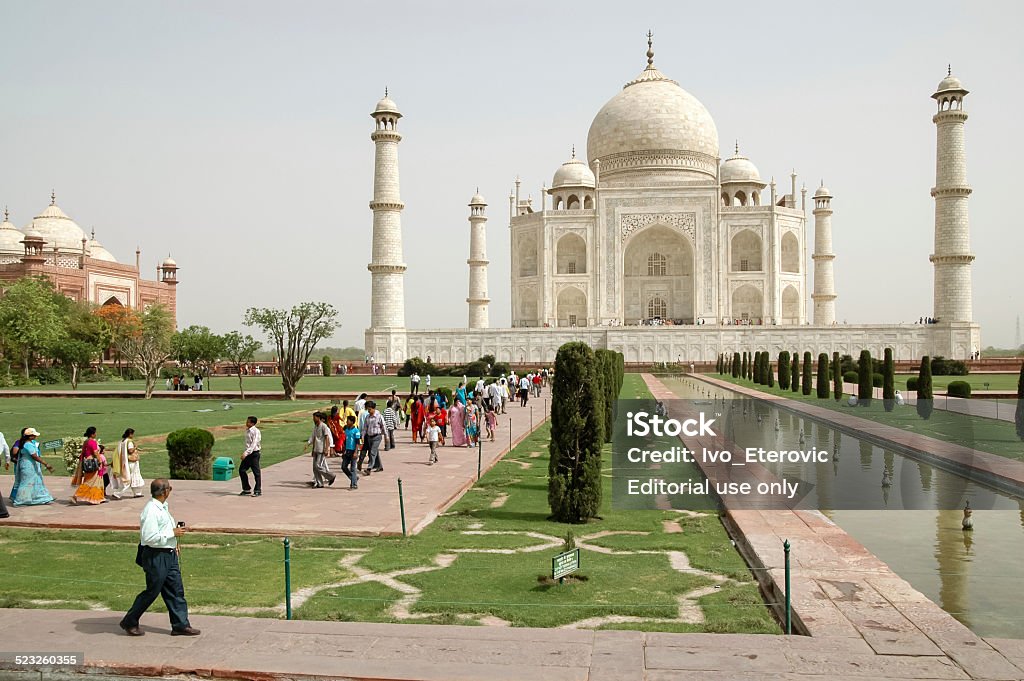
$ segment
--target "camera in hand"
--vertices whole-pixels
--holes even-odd
[[[186,524],[185,523],[184,521],[178,521],[177,523],[177,527],[182,528],[184,528]]]

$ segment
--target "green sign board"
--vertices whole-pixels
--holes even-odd
[[[47,441],[42,443],[41,449],[46,450],[57,450],[63,448],[63,444],[64,444],[62,439],[56,439],[58,440]]]
[[[580,549],[576,549],[562,553],[552,558],[552,579],[559,579],[580,569]]]

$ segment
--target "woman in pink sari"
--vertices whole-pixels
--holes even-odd
[[[453,400],[453,404],[448,411],[449,423],[451,435],[452,445],[456,447],[463,447],[467,445],[466,435],[464,425],[463,408],[461,403],[457,400]]]

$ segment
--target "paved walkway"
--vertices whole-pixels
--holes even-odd
[[[171,507],[176,519],[186,522],[189,528],[200,531],[272,534],[326,534],[360,536],[396,535],[402,532],[397,479],[402,478],[407,527],[410,534],[417,533],[463,494],[477,478],[477,449],[446,447],[439,448],[439,463],[428,467],[428,446],[411,443],[410,431],[396,431],[396,450],[380,453],[385,472],[360,478],[358,491],[349,491],[348,482],[340,473],[340,457],[328,459],[331,470],[339,475],[333,487],[313,490],[306,483],[312,479],[312,458],[306,454],[268,467],[263,472],[263,496],[259,498],[239,498],[240,484],[237,478],[226,482],[174,480]],[[0,525],[92,529],[137,530],[139,513],[146,498],[112,501],[96,506],[72,506],[68,478],[48,477],[46,481],[57,501],[46,506],[8,507],[11,518],[0,520]],[[483,442],[481,470],[486,471],[531,431],[531,407],[508,406],[508,414],[499,418],[495,443]],[[541,398],[532,400],[532,427],[541,425],[550,394],[546,389]],[[0,487],[7,495],[13,485],[13,475],[0,475]]]
[[[933,409],[951,412],[974,417],[981,417],[1014,423],[1017,400],[1015,393],[1008,391],[996,391],[974,390],[971,398],[950,397],[944,393],[936,394],[933,400]],[[858,386],[854,383],[843,383],[843,393],[849,395],[858,395]],[[916,404],[917,391],[907,391],[903,394],[907,404],[912,406]],[[877,399],[883,399],[883,389],[873,387],[873,396]]]
[[[878,653],[863,640],[756,635],[643,633],[639,632],[295,621],[205,616],[191,616],[191,623],[204,631],[199,637],[170,637],[165,614],[144,615],[142,626],[147,635],[134,639],[126,638],[117,626],[121,613],[104,612],[8,609],[0,612],[5,651],[85,651],[86,666],[78,669],[94,679],[109,675],[158,676],[190,674],[204,678],[279,679],[325,679],[411,681],[727,681],[864,681],[875,679],[1024,679],[1024,642],[1008,640],[983,641],[987,654],[963,662],[943,655]],[[17,667],[7,658],[0,661],[2,678],[67,680],[68,669],[47,673],[45,667]]]
[[[862,545],[818,511],[728,510],[725,519],[745,558],[773,602],[783,602],[785,589],[782,544],[788,539],[792,547],[793,562],[791,592],[794,631],[802,631],[820,641],[822,651],[830,649],[839,639],[865,643],[877,657],[889,658],[894,674],[900,664],[908,660],[953,662],[974,678],[1009,679],[1024,678],[1024,668],[1017,669],[1005,656],[911,586]],[[644,378],[655,399],[666,400],[679,398],[656,377],[644,374]],[[722,443],[712,438],[683,438],[687,446],[696,450],[702,446],[721,448]],[[825,409],[822,417],[834,420],[836,412]],[[711,379],[714,384],[733,389],[733,385]],[[804,403],[792,405],[807,408]]]

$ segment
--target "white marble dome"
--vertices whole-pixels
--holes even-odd
[[[95,239],[94,235],[87,244],[88,256],[94,259],[110,262],[117,262],[116,258]]]
[[[161,266],[167,268],[176,268],[177,266],[176,262],[169,256],[163,260]]]
[[[964,90],[960,80],[956,77],[950,74],[941,81],[938,86],[936,92],[942,92],[950,90]]]
[[[46,242],[46,250],[52,250],[56,247],[65,252],[72,252],[81,253],[82,242],[86,237],[86,233],[53,202],[44,211],[33,219],[30,228],[42,235]],[[26,234],[30,230],[26,229]]]
[[[570,160],[563,163],[559,169],[555,172],[552,183],[552,189],[563,187],[582,187],[593,188],[597,185],[594,174],[590,169],[582,160],[578,159],[574,156]]]
[[[822,184],[814,193],[813,198],[832,198],[832,195],[829,189]]]
[[[487,204],[483,196],[478,192],[471,198],[469,205],[472,206],[476,205],[479,206],[486,206]]]
[[[385,95],[385,97],[378,101],[373,114],[388,113],[392,113],[401,116],[401,114],[396,104],[389,96]]]
[[[24,238],[24,234],[19,230],[8,220],[5,213],[5,219],[0,225],[0,254],[7,254],[22,255],[24,252],[24,246],[22,242]]]
[[[763,184],[759,175],[759,171],[756,167],[747,157],[740,156],[737,151],[737,155],[731,157],[723,162],[720,171],[720,180],[722,184],[733,183],[754,183]]]
[[[654,67],[652,58],[647,68],[603,106],[595,117],[588,133],[587,154],[591,167],[600,159],[602,179],[620,173],[662,171],[697,173],[716,176],[719,149],[718,134],[713,118],[700,101]]]

